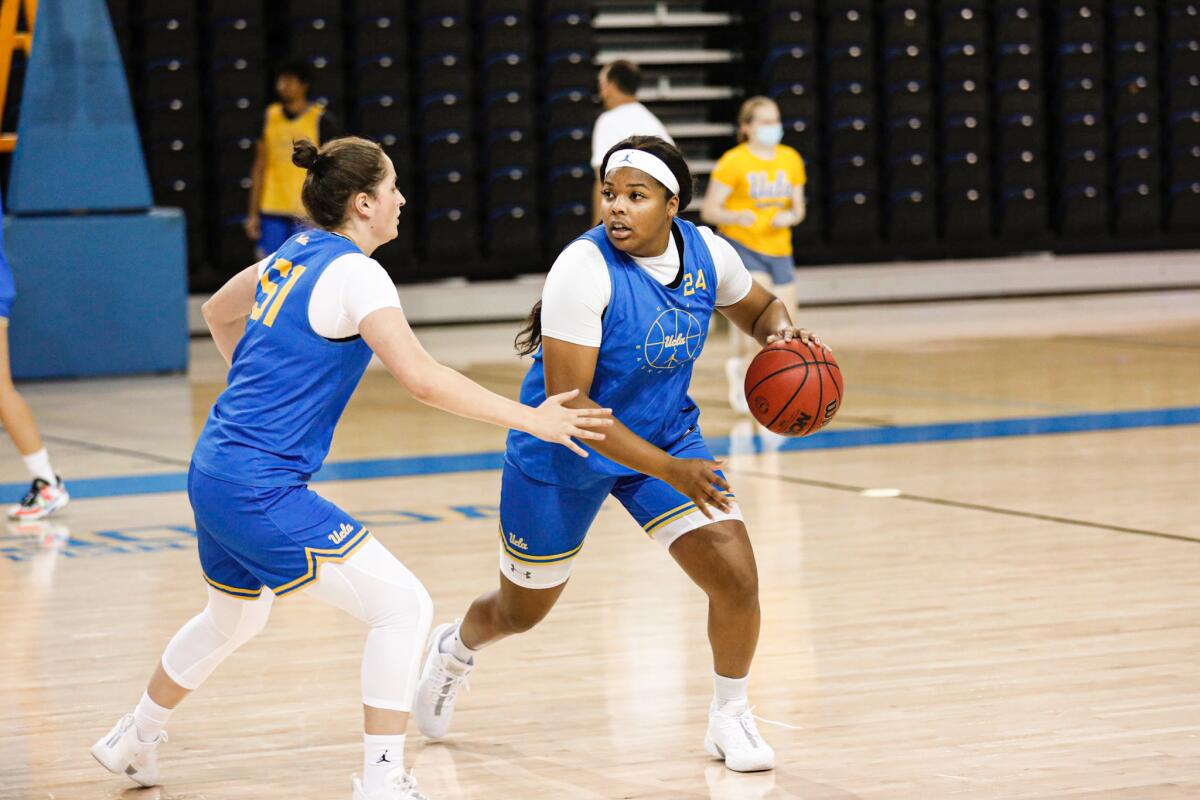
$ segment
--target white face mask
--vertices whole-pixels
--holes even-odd
[[[782,124],[777,124],[760,125],[754,128],[753,133],[755,141],[764,146],[772,147],[778,145],[782,140],[784,131]]]

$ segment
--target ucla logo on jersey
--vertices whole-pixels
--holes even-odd
[[[510,545],[523,551],[528,550],[528,545],[522,537],[518,537],[513,532],[508,533],[508,538]]]
[[[331,533],[327,536],[334,545],[338,545],[348,537],[352,533],[354,529],[353,525],[346,523],[342,523],[337,531]]]
[[[704,334],[704,330],[699,320],[689,312],[679,308],[671,308],[661,313],[651,325],[646,337],[643,349],[643,356],[646,366],[654,369],[665,370],[675,369],[693,361],[700,353]]]

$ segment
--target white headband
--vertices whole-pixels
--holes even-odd
[[[630,167],[641,170],[656,179],[674,194],[679,194],[679,185],[678,180],[665,162],[651,153],[642,150],[628,149],[623,149],[612,153],[608,161],[605,174],[605,178],[615,170],[621,168]]]

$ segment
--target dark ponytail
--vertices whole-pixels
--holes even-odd
[[[292,162],[307,171],[301,194],[301,199],[312,221],[320,227],[329,230],[338,226],[345,220],[350,199],[360,192],[373,193],[386,174],[383,149],[376,143],[356,137],[344,137],[331,140],[319,148],[308,139],[301,139],[293,142]]]
[[[677,179],[680,189],[678,194],[680,214],[691,203],[693,196],[693,179],[688,166],[680,151],[673,145],[656,136],[631,136],[610,148],[603,158],[599,175],[604,176],[608,161],[614,152],[624,149],[634,149],[649,152],[664,162]],[[539,300],[533,307],[514,343],[517,353],[522,356],[532,355],[541,347],[542,339],[541,312],[543,301]],[[668,201],[673,194],[667,187],[663,186]]]
[[[515,338],[514,345],[518,355],[523,356],[533,355],[540,348],[542,339],[541,324],[541,316],[542,302],[540,298],[535,304],[526,320],[525,325]]]

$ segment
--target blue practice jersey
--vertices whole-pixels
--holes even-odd
[[[614,416],[639,436],[665,450],[696,428],[699,410],[688,394],[694,363],[703,349],[716,300],[717,274],[708,246],[694,224],[676,219],[675,226],[682,257],[682,272],[670,286],[662,285],[610,242],[601,225],[581,236],[595,243],[606,260],[613,293],[602,320],[602,337],[590,397],[602,407],[612,407]],[[530,477],[543,482],[562,485],[579,485],[604,477],[633,475],[637,473],[592,451],[586,460],[559,445],[545,443],[527,434],[513,431],[509,434],[506,459]],[[542,353],[539,349],[522,385],[520,399],[525,405],[536,406],[546,399]]]
[[[315,229],[292,236],[279,248],[256,288],[255,305],[236,349],[226,388],[213,407],[192,456],[195,467],[213,477],[249,486],[285,486],[307,482],[327,456],[336,424],[371,358],[371,349],[358,337],[333,342],[312,331],[307,314],[311,293],[323,271],[339,256],[360,251],[348,238]]]

